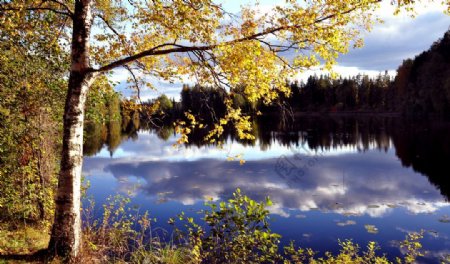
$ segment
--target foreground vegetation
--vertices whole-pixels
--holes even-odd
[[[321,256],[312,249],[297,248],[293,241],[287,247],[280,248],[280,235],[272,232],[270,228],[270,219],[267,207],[273,205],[269,198],[262,202],[257,202],[242,194],[239,188],[227,202],[207,202],[209,209],[202,211],[202,223],[197,223],[191,218],[182,213],[175,219],[168,220],[175,228],[170,240],[151,234],[155,229],[154,224],[156,220],[149,217],[148,213],[139,214],[137,209],[129,206],[130,199],[122,196],[110,197],[103,207],[103,215],[99,220],[93,217],[94,202],[90,203],[84,210],[87,220],[83,232],[83,251],[78,260],[87,263],[251,263],[391,263],[389,256],[379,253],[380,249],[375,242],[370,242],[364,249],[350,240],[339,241],[340,250],[338,254],[326,253]],[[49,237],[33,227],[26,227],[20,231],[0,232],[1,244],[1,253],[26,253],[45,248]],[[395,263],[413,263],[421,254],[422,246],[419,241],[422,237],[422,233],[410,233],[406,239],[399,244],[405,254],[402,258],[395,258]],[[55,259],[52,263],[64,262],[64,259]],[[40,261],[46,261],[44,256]]]
[[[227,202],[207,202],[209,209],[202,211],[202,223],[197,223],[191,218],[182,213],[175,219],[168,220],[174,227],[173,237],[168,241],[152,233],[155,229],[156,219],[150,218],[148,212],[139,214],[137,209],[129,206],[129,198],[117,195],[108,199],[107,203],[103,205],[103,216],[99,219],[94,218],[92,214],[95,205],[92,201],[84,210],[87,222],[83,230],[83,252],[79,257],[79,261],[90,263],[392,263],[389,256],[379,253],[380,249],[375,242],[370,242],[364,249],[350,240],[339,241],[340,251],[334,255],[330,252],[320,255],[312,249],[297,248],[293,241],[282,249],[280,247],[280,235],[272,232],[270,228],[270,219],[267,207],[273,205],[269,198],[262,202],[257,202],[242,194],[239,188]],[[32,226],[23,226],[15,231],[0,231],[0,254],[30,254],[47,246],[49,235]],[[423,233],[410,233],[404,241],[400,242],[399,246],[405,253],[403,258],[395,258],[395,263],[414,263],[417,257],[422,256],[420,240]],[[64,262],[64,259],[53,259],[52,263]],[[35,260],[46,262],[45,256]],[[0,263],[9,262],[0,258]]]

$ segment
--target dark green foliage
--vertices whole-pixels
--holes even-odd
[[[190,87],[185,85],[181,92],[181,110],[184,112],[190,111],[194,116],[199,117],[202,122],[206,124],[211,124],[215,122],[218,122],[219,118],[223,117],[226,111],[226,107],[224,102],[227,96],[223,90],[212,87],[204,87],[197,85]]]
[[[423,116],[429,114],[437,114],[449,118],[450,116],[450,29],[442,39],[434,43],[429,50],[420,54],[413,60],[405,60],[402,65],[398,68],[398,74],[394,83],[395,90],[398,93],[396,97],[402,101],[401,110],[408,115],[418,116]]]
[[[375,112],[389,112],[395,110],[388,106],[386,102],[387,94],[391,85],[391,77],[386,73],[383,75],[381,74],[374,78],[364,75],[360,75],[350,78],[331,79],[331,77],[325,75],[317,76],[310,76],[306,83],[291,83],[290,85],[292,96],[287,98],[280,97],[284,100],[292,107],[294,111],[309,112],[338,112],[342,111]],[[263,112],[279,112],[280,110],[276,105],[271,107],[263,107]]]

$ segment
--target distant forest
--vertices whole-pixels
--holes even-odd
[[[337,113],[342,112],[375,113],[400,113],[408,116],[421,117],[432,115],[436,115],[449,118],[450,114],[450,29],[443,38],[433,44],[430,49],[411,59],[406,59],[398,69],[395,78],[385,73],[372,78],[366,75],[359,75],[349,78],[341,78],[333,79],[326,75],[310,76],[306,82],[292,82],[288,84],[291,91],[291,97],[282,96],[271,105],[265,105],[261,102],[251,104],[247,99],[242,88],[236,88],[228,96],[223,90],[213,87],[193,86],[183,85],[180,102],[170,99],[165,94],[143,104],[148,107],[159,105],[159,110],[150,114],[154,118],[159,119],[175,120],[184,116],[184,112],[189,111],[201,118],[203,122],[210,123],[224,115],[226,109],[224,101],[227,97],[232,100],[234,107],[239,107],[246,113],[251,115],[259,112],[263,114],[281,114],[303,112]],[[144,114],[145,119],[149,117]]]

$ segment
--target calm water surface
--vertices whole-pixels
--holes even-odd
[[[370,241],[378,241],[383,251],[396,256],[402,255],[397,242],[403,240],[408,232],[426,230],[422,242],[427,255],[420,261],[426,263],[438,263],[439,258],[450,253],[450,204],[448,200],[450,192],[450,127],[448,123],[432,121],[412,122],[398,118],[387,117],[367,118],[346,117],[314,118],[296,118],[295,124],[281,129],[279,125],[272,122],[261,122],[255,126],[255,135],[257,139],[253,142],[240,142],[229,136],[223,149],[203,145],[194,139],[192,144],[174,148],[177,136],[172,134],[170,129],[141,131],[131,138],[123,136],[121,143],[114,146],[97,146],[99,153],[85,158],[83,171],[92,185],[88,191],[100,205],[108,196],[118,193],[132,193],[132,204],[139,205],[142,211],[148,210],[151,216],[159,219],[156,225],[171,233],[167,220],[183,211],[198,218],[196,212],[204,208],[205,199],[212,198],[216,200],[227,199],[237,187],[253,199],[262,200],[269,195],[275,205],[270,208],[272,215],[272,231],[281,234],[283,245],[293,239],[300,247],[311,247],[318,251],[338,251],[338,239],[352,239],[363,247]],[[238,161],[227,161],[227,157],[242,154],[246,164],[240,165]]]

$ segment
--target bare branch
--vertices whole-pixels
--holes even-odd
[[[69,12],[70,16],[73,16],[73,12],[67,4],[61,1],[57,0],[47,0],[52,2],[58,4],[64,8],[64,10],[65,8],[68,14]]]
[[[113,33],[119,37],[120,40],[121,38],[121,34],[109,23],[105,17],[99,14],[97,14],[96,17],[100,18],[104,23]]]
[[[137,78],[132,69],[127,65],[122,66],[129,72],[132,77],[133,81],[135,85],[134,85],[136,89],[137,93],[137,97],[140,104],[142,104],[141,98],[140,95],[140,90],[141,90],[139,86],[139,82]]]

